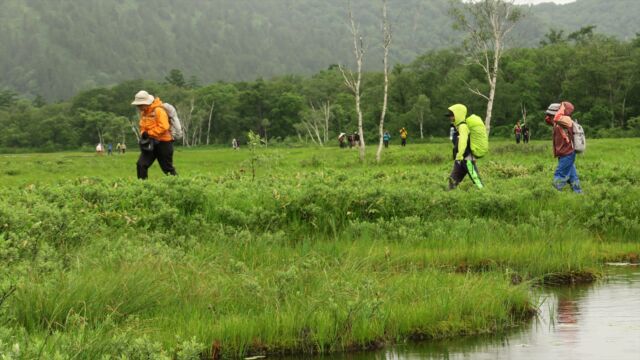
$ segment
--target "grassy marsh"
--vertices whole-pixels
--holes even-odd
[[[478,165],[488,188],[477,192],[467,180],[456,192],[446,192],[450,147],[447,143],[391,147],[381,164],[359,164],[356,151],[318,148],[261,148],[257,179],[252,181],[246,149],[236,152],[227,149],[179,150],[175,157],[179,178],[163,178],[155,164],[148,183],[135,180],[135,153],[110,157],[76,153],[0,156],[0,294],[8,294],[0,306],[0,353],[10,358],[174,358],[178,359],[233,358],[257,354],[320,353],[377,347],[413,339],[432,339],[500,331],[521,325],[532,314],[531,287],[544,283],[597,277],[606,261],[637,261],[640,254],[640,170],[632,164],[640,146],[637,140],[591,140],[589,151],[577,164],[586,194],[557,193],[550,185],[555,164],[548,141],[519,146],[504,142],[492,142],[492,153]]]

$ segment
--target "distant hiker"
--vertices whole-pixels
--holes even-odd
[[[121,143],[117,143],[116,147],[116,151],[119,153],[121,153],[122,147]]]
[[[485,126],[481,118],[476,115],[467,116],[467,107],[461,104],[457,104],[450,107],[447,116],[455,127],[458,135],[454,144],[457,149],[454,161],[454,165],[449,180],[449,189],[451,190],[456,188],[467,174],[476,186],[481,190],[484,186],[479,175],[477,167],[477,158],[481,158],[487,154],[489,149],[488,138]]]
[[[107,146],[107,153],[108,155],[112,155],[113,147],[113,146],[110,142]]]
[[[140,113],[140,143],[141,152],[137,164],[137,173],[138,179],[147,179],[148,175],[148,169],[153,163],[157,159],[164,174],[177,175],[176,171],[173,165],[173,139],[168,115],[161,100],[142,90],[136,94],[132,105],[136,105]]]
[[[383,141],[385,148],[388,148],[391,137],[390,133],[387,131],[385,131],[383,135]]]
[[[339,147],[342,148],[346,148],[347,146],[347,137],[346,133],[340,133],[338,137]]]
[[[103,155],[104,151],[104,147],[103,147],[102,143],[98,143],[96,147],[96,151],[97,155]]]
[[[519,119],[514,127],[514,131],[516,142],[516,144],[519,144],[521,140],[522,134],[522,128],[520,124],[520,123]]]
[[[353,136],[354,144],[355,147],[360,147],[360,136],[358,132],[354,132]]]
[[[232,141],[232,148],[235,150],[239,150],[239,144],[236,138],[233,138]]]
[[[126,152],[127,147],[126,143],[123,142],[121,145],[121,154],[123,154],[123,156]]]
[[[401,146],[404,147],[406,146],[407,142],[408,133],[406,129],[404,127],[400,129]]]
[[[573,143],[574,134],[573,131],[573,121],[571,117],[575,109],[573,104],[565,101],[559,104],[551,104],[547,110],[545,118],[546,123],[553,127],[553,142],[554,156],[558,158],[558,165],[554,174],[553,185],[558,191],[562,191],[565,186],[569,184],[574,192],[580,194],[582,190],[575,165],[576,153]]]
[[[530,135],[530,130],[527,124],[526,123],[522,125],[522,139],[525,144],[528,143],[529,143]]]

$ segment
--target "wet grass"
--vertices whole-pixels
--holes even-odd
[[[519,147],[506,143],[493,144],[494,153],[478,165],[488,187],[481,193],[465,182],[456,192],[446,192],[450,148],[442,143],[389,149],[382,164],[358,164],[356,151],[314,148],[261,150],[257,180],[251,180],[247,152],[218,149],[178,151],[176,158],[180,178],[164,178],[155,166],[148,183],[134,180],[135,154],[107,157],[73,153],[0,156],[0,292],[10,294],[0,306],[0,352],[11,358],[174,358],[178,359],[237,358],[250,355],[303,353],[312,354],[375,348],[412,339],[435,339],[501,331],[520,325],[533,314],[529,287],[543,283],[569,283],[596,279],[606,261],[637,261],[639,255],[640,173],[630,164],[640,147],[636,140],[592,140],[588,153],[577,161],[586,194],[557,193],[550,185],[555,162],[545,141]]]

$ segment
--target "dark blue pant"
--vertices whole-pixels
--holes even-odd
[[[462,181],[468,175],[473,182],[477,188],[482,189],[484,186],[480,178],[476,163],[475,161],[471,160],[464,160],[460,161],[455,161],[449,180],[449,190],[455,189]]]
[[[556,189],[560,191],[568,184],[572,187],[573,191],[577,193],[582,193],[579,179],[575,164],[576,153],[574,151],[572,154],[565,156],[559,158],[557,168],[554,174],[553,184]]]

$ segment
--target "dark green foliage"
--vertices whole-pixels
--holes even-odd
[[[206,83],[219,80],[238,81],[291,73],[309,75],[333,64],[350,62],[350,40],[345,23],[347,12],[345,0],[254,0],[248,1],[226,0],[122,0],[105,2],[101,0],[58,0],[54,3],[48,0],[5,0],[0,15],[0,70],[3,75],[0,84],[32,97],[39,93],[49,100],[65,99],[82,90],[111,85],[132,78],[163,79],[173,69],[181,69],[187,77],[194,76]],[[640,13],[639,2],[631,0],[606,1],[598,0],[581,0],[574,4],[559,6],[547,4],[533,7],[527,19],[516,31],[516,46],[532,46],[540,41],[549,28],[557,28],[569,34],[587,25],[596,25],[598,31],[624,39],[631,38],[637,31],[635,14]],[[452,30],[451,20],[448,16],[449,0],[403,0],[390,3],[389,9],[394,35],[392,59],[393,63],[408,63],[427,50],[451,47],[461,36]],[[370,50],[364,66],[369,70],[378,70],[380,55],[380,1],[353,0],[353,8]],[[567,14],[558,22],[558,14]],[[184,78],[175,85],[184,86]]]

